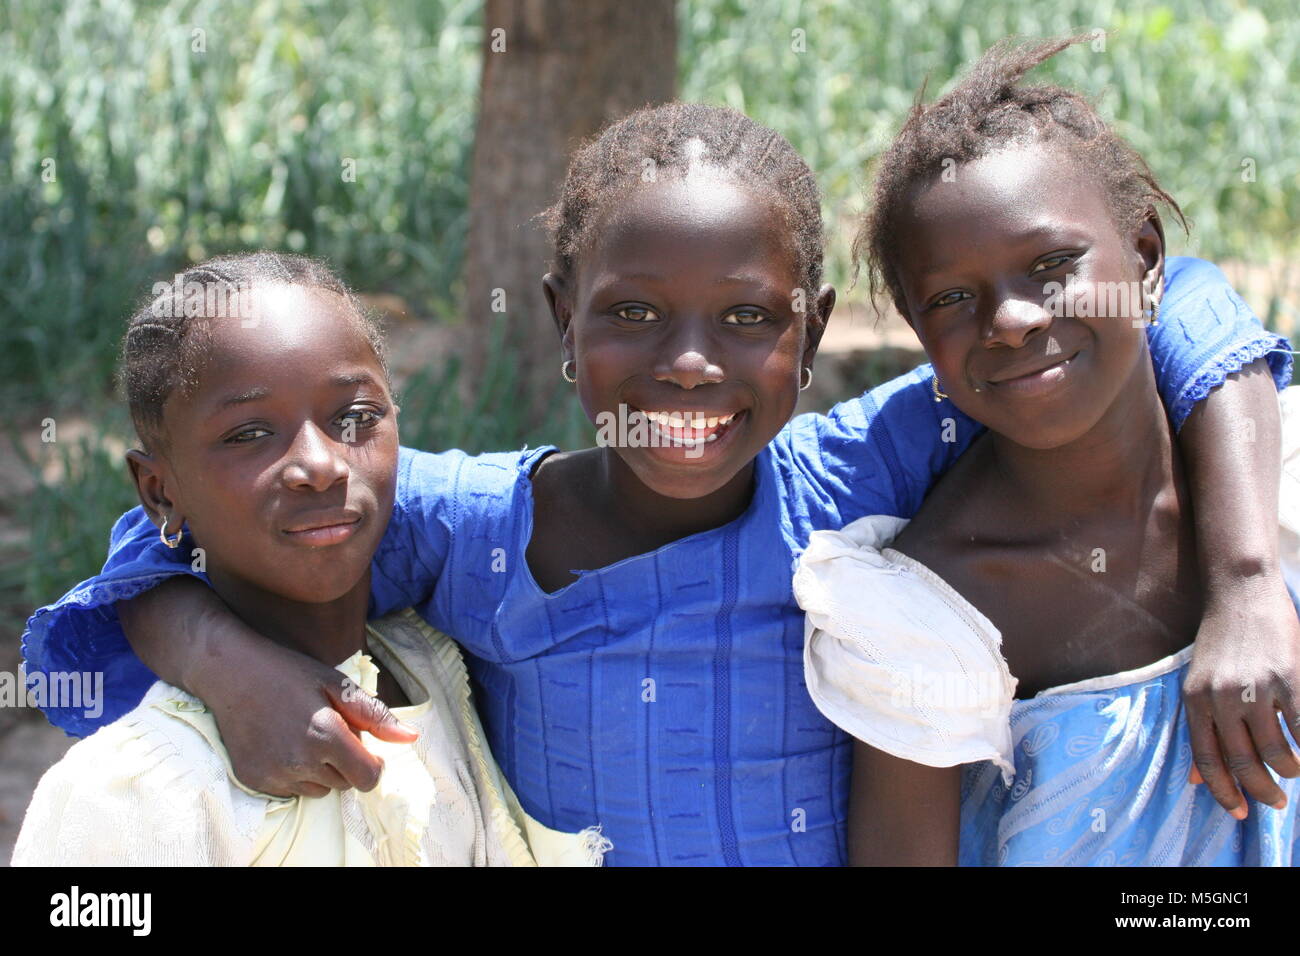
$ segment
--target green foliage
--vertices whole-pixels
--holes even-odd
[[[1257,262],[1297,251],[1295,225],[1300,213],[1300,19],[1292,0],[1174,0],[1169,3],[1061,0],[1049,4],[955,0],[825,0],[816,4],[793,0],[687,0],[680,5],[682,97],[731,105],[782,131],[805,156],[821,182],[831,234],[828,275],[843,288],[850,273],[848,245],[862,201],[866,172],[901,124],[923,83],[928,83],[928,99],[940,94],[990,45],[1009,33],[1038,38],[1106,30],[1104,51],[1087,43],[1065,51],[1030,75],[1030,81],[1059,83],[1085,92],[1146,159],[1195,224],[1188,244],[1170,227],[1173,247],[1212,259],[1237,258]],[[804,53],[793,52],[794,30],[803,30]],[[1253,160],[1254,181],[1243,180],[1245,159]]]
[[[0,566],[6,579],[7,598],[12,600],[15,589],[27,607],[50,602],[74,583],[98,573],[103,564],[110,529],[120,514],[138,503],[121,452],[130,427],[125,411],[115,405],[97,410],[94,428],[70,435],[68,423],[59,424],[56,441],[41,445],[33,455],[11,429],[7,436],[23,468],[28,472],[35,487],[25,504],[30,543],[26,549],[6,555]]]
[[[270,247],[323,256],[366,291],[393,289],[419,302],[422,309],[447,311],[458,274],[466,222],[468,156],[476,91],[479,4],[473,0],[382,2],[378,0],[266,0],[262,2],[124,2],[7,0],[0,24],[0,219],[9,238],[0,250],[0,283],[5,319],[0,336],[0,383],[35,385],[42,400],[58,407],[105,390],[123,320],[136,294],[184,263],[229,250]]]
[[[224,251],[268,247],[325,256],[360,290],[398,292],[422,315],[454,318],[467,219],[468,169],[479,68],[481,0],[4,0],[0,22],[0,389],[19,401],[21,424],[76,410],[95,425],[90,435],[45,449],[52,459],[30,462],[39,486],[26,502],[9,504],[40,548],[3,562],[4,592],[41,604],[99,567],[112,519],[135,501],[113,436],[125,441],[129,426],[108,395],[116,343],[134,297],[187,262]],[[1296,252],[1294,223],[1300,219],[1300,20],[1291,0],[1060,1],[1048,4],[954,0],[679,0],[679,58],[682,98],[730,104],[785,132],[819,175],[831,230],[829,277],[843,289],[849,282],[848,244],[868,168],[897,128],[924,80],[936,95],[991,42],[1009,33],[1044,36],[1106,28],[1105,52],[1086,45],[1064,52],[1035,75],[1088,91],[1146,158],[1195,222],[1192,249],[1208,257],[1267,261]],[[403,385],[402,440],[417,447],[489,450],[552,442],[571,447],[589,441],[591,429],[566,393],[543,434],[528,434],[508,395],[509,353],[499,342],[472,402],[463,399],[458,363],[428,366]],[[1243,181],[1242,159],[1254,160],[1255,182]],[[804,53],[792,50],[793,30],[803,30]]]

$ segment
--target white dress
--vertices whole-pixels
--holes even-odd
[[[525,815],[486,747],[463,659],[457,645],[406,609],[371,623],[368,645],[415,704],[393,709],[394,715],[421,732],[414,744],[394,744],[362,734],[366,748],[385,761],[381,780],[373,792],[335,791],[321,798],[276,797],[249,790],[234,777],[215,719],[200,700],[159,680],[134,710],[75,745],[40,779],[14,850],[12,865],[269,866],[598,865],[608,846],[596,825],[574,835],[549,830]],[[359,653],[337,668],[373,694],[379,672],[372,658]]]

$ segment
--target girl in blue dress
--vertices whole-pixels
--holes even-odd
[[[545,283],[562,345],[557,364],[594,424],[625,418],[615,443],[571,453],[548,447],[488,455],[402,451],[395,511],[373,567],[371,614],[411,605],[467,651],[491,748],[527,812],[552,829],[599,822],[616,847],[606,864],[843,864],[850,764],[849,738],[815,708],[802,682],[803,619],[791,592],[792,563],[812,532],[874,513],[912,515],[934,479],[955,460],[980,429],[949,402],[937,402],[928,365],[822,414],[789,420],[835,302],[834,289],[823,284],[820,203],[812,172],[783,138],[733,110],[677,103],[632,114],[577,151],[551,217],[556,256]],[[229,615],[204,587],[188,581],[151,591],[168,576],[195,575],[190,557],[159,545],[157,528],[138,510],[117,523],[105,572],[34,615],[23,643],[29,667],[45,671],[102,669],[111,693],[103,720],[128,709],[154,678],[122,634],[120,608],[144,661],[212,706],[240,778],[268,792],[319,793],[327,787],[372,786],[379,764],[360,747],[349,726],[403,740],[382,707],[343,692],[336,675],[271,645]],[[1168,264],[1165,318],[1149,332],[1159,384],[1188,454],[1222,487],[1253,486],[1258,465],[1277,450],[1229,451],[1225,439],[1237,411],[1276,416],[1273,383],[1288,380],[1291,361],[1210,264],[1183,259]],[[1251,604],[1260,625],[1245,633],[1209,615],[1199,653],[1211,671],[1219,655],[1240,654],[1266,683],[1277,679],[1267,655],[1291,635],[1274,599]],[[1207,567],[1207,585],[1230,598],[1244,583],[1238,568]],[[1206,527],[1250,539],[1237,513],[1204,509]],[[78,734],[95,725],[78,711],[50,707],[51,720]],[[214,662],[232,650],[258,663],[236,676]]]
[[[914,113],[882,160],[871,216],[861,235],[875,284],[884,286],[921,340],[950,399],[989,428],[940,482],[912,521],[891,515],[867,516],[836,532],[814,532],[795,578],[796,595],[808,614],[807,675],[810,692],[824,714],[857,739],[851,806],[849,854],[864,864],[1079,865],[1291,865],[1296,861],[1298,781],[1292,771],[1260,782],[1254,799],[1221,806],[1199,781],[1214,765],[1196,750],[1182,693],[1206,605],[1197,556],[1234,546],[1232,540],[1202,540],[1192,517],[1193,481],[1159,398],[1142,327],[1163,310],[1164,233],[1155,207],[1163,202],[1182,215],[1142,162],[1078,95],[1059,88],[1017,86],[1021,76],[1071,40],[992,49],[953,92]],[[1250,732],[1261,753],[1287,754],[1293,745],[1273,709],[1299,730],[1293,705],[1227,671],[1219,678],[1270,705],[1265,723],[1220,727],[1224,739]],[[1270,562],[1295,573],[1300,481],[1283,476],[1283,530]],[[1288,465],[1300,463],[1299,389],[1288,389],[1283,402]],[[1270,461],[1264,507],[1276,509],[1281,468]],[[1129,289],[1137,312],[1113,305]],[[941,178],[948,158],[956,161],[953,179]],[[1258,438],[1243,429],[1238,448]]]

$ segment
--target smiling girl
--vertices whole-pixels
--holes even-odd
[[[730,109],[674,104],[636,112],[578,150],[550,216],[556,255],[544,283],[562,344],[557,364],[594,423],[621,412],[647,417],[667,440],[562,452],[552,447],[478,456],[412,453],[401,462],[393,517],[372,569],[372,614],[410,605],[467,649],[492,747],[526,811],[550,827],[573,830],[599,821],[616,846],[610,864],[843,864],[850,738],[818,713],[802,681],[803,617],[792,597],[790,569],[811,533],[870,514],[913,514],[930,484],[967,446],[978,426],[935,397],[928,366],[820,415],[790,419],[836,297],[822,279],[821,203],[811,171],[783,137]],[[162,674],[210,702],[240,774],[275,792],[320,792],[341,780],[371,786],[379,763],[358,748],[347,724],[386,732],[386,711],[368,701],[339,702],[336,674],[251,632],[202,584],[180,581],[141,595],[168,576],[195,572],[168,560],[146,515],[135,512],[119,524],[106,572],[32,618],[24,649],[33,669],[114,669],[112,706],[129,706],[152,677],[123,637],[116,599],[140,655]],[[1220,488],[1251,485],[1253,457],[1227,451],[1223,437],[1243,408],[1265,421],[1277,405],[1263,356],[1282,341],[1264,332],[1211,266],[1187,260],[1171,276],[1167,314],[1151,335],[1163,389],[1179,422],[1204,398],[1182,439]],[[1262,683],[1276,680],[1272,649],[1289,635],[1273,604],[1261,603],[1250,637],[1211,619],[1199,655],[1236,654]],[[231,648],[257,664],[236,680],[215,661]],[[1228,592],[1241,587],[1238,569],[1208,567],[1209,586]],[[1241,515],[1207,508],[1201,520],[1233,530]],[[52,718],[77,731],[88,726],[81,714],[51,710]],[[1279,377],[1289,369],[1285,355],[1272,358]],[[1272,455],[1265,433],[1257,454]]]
[[[1224,809],[1199,781],[1198,764],[1213,774],[1213,760],[1193,746],[1182,693],[1206,604],[1197,558],[1232,541],[1200,540],[1192,512],[1193,487],[1157,389],[1143,326],[1162,311],[1166,268],[1160,202],[1182,215],[1143,163],[1078,95],[1057,87],[1017,87],[1020,76],[1071,40],[990,50],[959,86],[932,106],[918,108],[882,160],[872,213],[860,236],[875,281],[886,288],[921,340],[947,397],[988,429],[939,483],[912,521],[888,515],[867,516],[837,532],[814,533],[796,576],[795,592],[808,614],[806,681],[821,711],[857,739],[849,843],[852,859],[868,864],[1083,865],[1291,865],[1297,844],[1295,767],[1285,761],[1293,746],[1275,712],[1299,730],[1294,703],[1244,679],[1237,691],[1268,702],[1263,721],[1224,723],[1217,729],[1229,747],[1249,737],[1282,775],[1251,771],[1249,804],[1230,792]],[[1257,509],[1277,514],[1279,466],[1269,460]],[[1138,289],[1147,313],[1109,310],[1127,289]],[[1296,538],[1288,529],[1282,559],[1296,572]],[[1259,439],[1251,422],[1231,442],[1239,449]],[[953,178],[939,175],[949,157],[957,160]],[[1286,492],[1300,503],[1300,486],[1288,477]],[[1287,452],[1300,459],[1293,422]],[[1280,560],[1274,520],[1272,569]]]
[[[373,693],[409,725],[390,734],[406,743],[369,742],[388,762],[374,790],[282,798],[254,791],[237,779],[212,714],[200,699],[159,680],[130,713],[71,748],[39,783],[15,848],[14,865],[535,865],[528,839],[549,863],[599,859],[597,834],[551,834],[523,816],[484,744],[457,646],[406,610],[366,624],[371,559],[392,514],[399,454],[397,424],[379,332],[341,282],[317,262],[294,256],[262,253],[211,260],[179,276],[175,290],[206,289],[238,296],[239,308],[195,317],[170,287],[131,318],[122,350],[122,376],[142,449],[127,453],[139,497],[168,551],[206,567],[207,580],[230,611],[275,642],[345,674],[348,689]],[[241,681],[250,663],[228,647],[222,665]]]

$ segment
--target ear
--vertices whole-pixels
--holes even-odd
[[[826,283],[820,289],[813,304],[813,308],[808,313],[806,323],[806,341],[803,356],[803,365],[810,368],[832,314],[836,299],[836,291],[832,285]]]
[[[569,331],[572,315],[572,306],[568,281],[563,277],[554,273],[547,273],[542,279],[544,292],[553,319],[565,345],[571,342]],[[566,349],[565,355],[568,359],[571,349]]]
[[[1143,309],[1153,298],[1157,303],[1161,300],[1164,289],[1165,237],[1162,223],[1158,215],[1153,211],[1139,228],[1134,238],[1134,250],[1139,259],[1142,271]]]
[[[167,487],[169,480],[166,467],[160,458],[138,450],[129,450],[125,456],[142,506],[156,526],[172,532],[178,531],[184,524],[185,516],[169,496]]]

